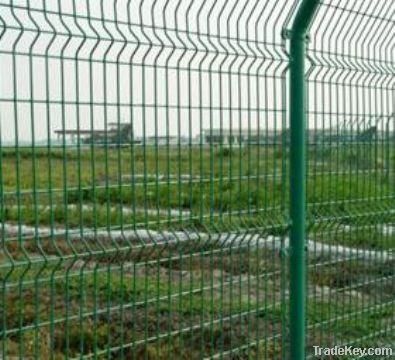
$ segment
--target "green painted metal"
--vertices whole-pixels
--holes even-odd
[[[290,244],[289,252],[290,260],[290,353],[291,359],[300,360],[305,359],[305,351],[306,339],[305,335],[306,317],[306,252],[307,248],[306,239],[306,209],[307,205],[306,188],[306,120],[307,116],[306,83],[305,71],[307,31],[312,21],[320,2],[319,0],[303,0],[298,9],[289,34],[290,42],[290,162]]]
[[[326,347],[350,345],[368,347],[395,343],[394,334],[395,153],[393,25],[395,1],[341,0],[301,1],[275,0],[0,0],[0,359],[291,359],[314,358],[314,345]],[[310,21],[309,42],[304,38]]]

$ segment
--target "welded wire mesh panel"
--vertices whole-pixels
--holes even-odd
[[[280,31],[294,5],[291,1],[137,0],[0,0],[0,141],[1,239],[0,262],[1,297],[0,328],[1,358],[109,358],[113,359],[238,358],[278,358],[286,354],[286,273],[284,253],[287,242],[287,168],[286,71],[288,59]],[[392,177],[391,167],[383,159],[386,141],[379,140],[376,149],[377,161]],[[389,182],[380,187],[376,180],[376,199],[385,198]],[[332,166],[329,177],[339,176]],[[379,113],[388,116],[388,106]],[[366,146],[354,151],[370,151]]]
[[[331,1],[323,0],[310,32],[310,38],[308,54],[311,64],[308,76],[308,199],[309,231],[308,248],[309,254],[308,303],[308,346],[313,359],[313,346],[330,347],[347,344],[357,347],[390,347],[395,341],[394,283],[395,209],[395,173],[394,44],[395,32],[394,19],[395,3],[391,1]]]

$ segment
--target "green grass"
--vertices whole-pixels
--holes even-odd
[[[279,145],[263,147],[251,146],[240,149],[218,148],[214,149],[184,148],[164,148],[143,147],[115,149],[96,148],[93,153],[87,147],[78,151],[72,148],[47,150],[41,147],[33,152],[30,148],[20,149],[18,153],[10,149],[3,150],[1,169],[4,206],[2,217],[5,221],[44,225],[65,223],[69,226],[106,226],[146,224],[153,225],[163,223],[160,228],[165,228],[176,219],[165,214],[166,209],[183,209],[183,213],[179,220],[214,225],[224,228],[223,222],[236,223],[235,227],[243,225],[238,219],[244,211],[258,223],[270,221],[275,211],[283,214],[288,205],[288,166],[283,148]],[[329,148],[324,157],[312,149],[309,154],[308,200],[313,218],[336,218],[342,223],[354,221],[353,212],[376,211],[393,205],[394,174],[388,177],[381,167],[384,149],[380,148],[377,161],[373,159],[369,168],[361,167],[354,161],[347,161],[350,154],[363,154],[367,157],[366,151],[349,150]],[[129,216],[121,216],[119,204],[136,212]],[[386,167],[395,168],[395,159],[393,155]],[[80,213],[79,205],[93,207]],[[149,214],[142,214],[144,209],[149,209]],[[286,221],[283,215],[281,221]]]
[[[104,357],[106,348],[124,345],[125,356],[140,358],[166,358],[174,352],[180,359],[188,357],[194,359],[233,349],[240,358],[253,358],[257,353],[261,356],[278,356],[282,348],[281,336],[285,309],[281,299],[287,300],[287,283],[282,282],[279,271],[283,265],[281,257],[267,250],[259,249],[224,249],[190,244],[189,248],[184,245],[131,254],[127,257],[105,257],[87,258],[83,261],[66,261],[62,263],[41,263],[34,266],[25,262],[7,276],[7,288],[1,291],[3,302],[2,325],[8,332],[5,342],[8,355],[15,356],[21,351],[28,353],[38,351],[44,355],[51,345],[58,358],[92,353],[96,349]],[[394,274],[390,263],[379,265],[354,261],[344,263],[343,267],[327,265],[315,271],[312,263],[309,284],[319,290],[326,287],[331,289],[331,296],[322,296],[309,289],[309,343],[314,344],[329,344],[334,333],[341,339],[357,339],[388,326],[393,314],[393,305],[373,306],[390,302],[393,292],[390,281],[381,280],[380,289],[362,285],[349,294],[348,287],[372,278],[383,279]],[[114,358],[120,357],[120,348],[111,352]],[[250,342],[254,343],[249,350],[243,347]],[[391,332],[381,338],[390,339]],[[58,322],[51,328],[51,319]],[[7,275],[3,268],[1,278]],[[23,343],[23,349],[18,348]]]
[[[0,354],[10,356],[40,354],[41,358],[92,355],[96,349],[98,358],[176,359],[197,359],[229,350],[233,359],[276,358],[287,348],[286,340],[282,336],[287,326],[288,278],[290,271],[286,255],[267,249],[257,249],[254,242],[246,248],[221,246],[209,240],[158,244],[121,240],[55,237],[8,234],[0,252],[0,331]],[[12,149],[2,150],[1,174],[3,203],[1,216],[4,223],[73,229],[102,228],[143,229],[211,233],[230,232],[280,236],[288,234],[288,167],[286,151],[279,147],[251,147],[239,149],[209,148],[188,150],[146,148],[96,149],[93,155],[87,147],[81,150],[36,149],[33,157],[32,149],[21,149],[17,155]],[[386,164],[380,150],[375,159],[366,147],[363,151],[330,148],[318,153],[310,148],[308,187],[309,238],[325,243],[371,249],[386,252],[394,247],[394,234],[384,234],[382,225],[395,224],[394,203],[394,174],[384,172],[387,166],[394,170],[395,156]],[[358,346],[369,345],[374,339],[392,343],[390,327],[393,322],[393,261],[346,260],[333,263],[315,257],[309,260],[309,345],[333,343],[334,339],[352,341],[384,330],[383,335],[361,341]],[[179,215],[166,213],[167,209],[186,211]],[[121,213],[121,207],[137,211]]]

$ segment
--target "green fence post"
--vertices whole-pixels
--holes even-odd
[[[290,358],[294,360],[300,360],[305,358],[305,312],[306,282],[305,225],[306,191],[305,187],[306,169],[306,163],[305,136],[306,132],[305,69],[305,47],[307,30],[319,5],[319,0],[303,0],[298,10],[290,34],[290,215],[291,219],[290,242]]]

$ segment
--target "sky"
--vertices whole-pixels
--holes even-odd
[[[280,0],[155,0],[0,0],[0,135],[2,143],[25,142],[38,142],[55,137],[54,131],[61,129],[102,129],[114,122],[131,122],[136,136],[168,135],[195,136],[206,128],[261,128],[280,129],[288,126],[289,108],[289,41],[282,37],[283,29],[289,29],[298,1]],[[393,1],[335,0],[322,2],[311,27],[308,48],[308,124],[310,128],[384,125],[389,122],[393,129],[394,100],[395,5]]]

